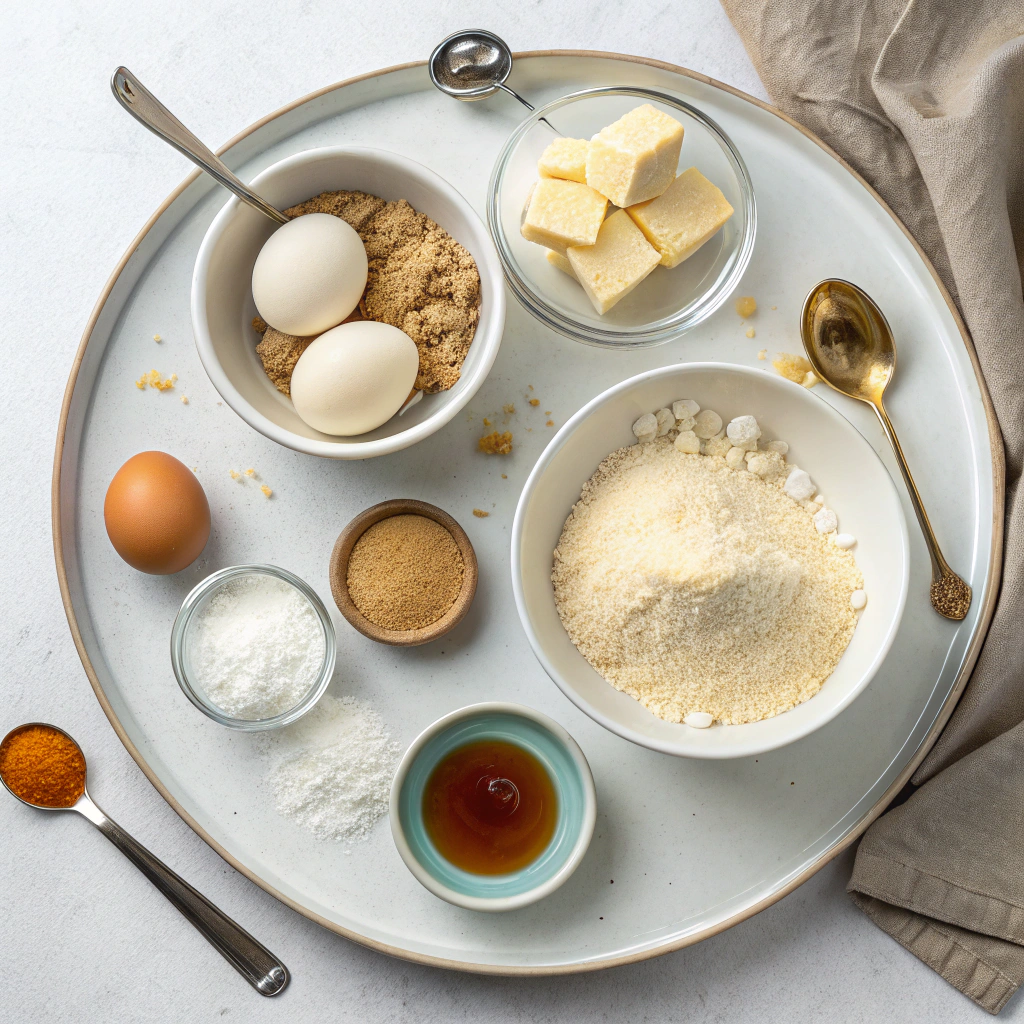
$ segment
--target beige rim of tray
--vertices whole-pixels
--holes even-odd
[[[62,461],[69,410],[81,364],[97,320],[119,276],[145,236],[173,202],[202,172],[194,171],[165,200],[135,238],[109,278],[93,310],[76,353],[63,401],[57,436],[52,485],[51,512],[56,566],[62,599],[74,641],[98,701],[122,743],[163,798],[189,826],[231,866],[285,904],[324,927],[375,950],[410,961],[473,973],[528,976],[579,973],[643,961],[699,942],[748,919],[788,895],[859,838],[909,780],[939,736],[964,689],[979,654],[995,609],[1001,573],[1005,491],[1005,462],[999,427],[974,346],[957,308],[924,251],[896,215],[861,175],[817,136],[773,106],[705,75],[663,61],[609,52],[581,50],[542,50],[515,53],[516,60],[534,57],[584,57],[609,59],[641,64],[682,75],[731,94],[770,113],[794,127],[844,167],[884,209],[908,239],[928,269],[956,323],[974,370],[988,423],[993,474],[993,522],[989,572],[976,631],[968,647],[956,682],[922,744],[882,797],[848,834],[806,869],[769,896],[722,922],[653,949],[596,963],[535,967],[500,966],[465,962],[415,953],[367,938],[330,921],[289,899],[241,864],[206,833],[165,788],[130,739],[110,706],[85,647],[72,603],[63,553],[60,494]],[[346,80],[303,97],[247,127],[217,151],[221,154],[255,131],[284,114],[315,99],[355,83],[427,63],[420,61],[397,65]]]

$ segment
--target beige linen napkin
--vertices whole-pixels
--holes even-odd
[[[1007,465],[1005,564],[998,607],[978,664],[948,726],[912,780],[919,790],[872,825],[860,845],[849,889],[855,902],[882,928],[986,1010],[998,1012],[1024,979],[1024,507],[1018,486],[1024,455],[1024,307],[1021,282],[1024,257],[1024,2],[1015,0],[722,0],[776,105],[824,139],[874,186],[918,239],[955,298],[973,337],[1003,433]]]

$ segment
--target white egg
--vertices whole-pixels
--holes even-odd
[[[295,410],[306,424],[326,434],[349,436],[363,434],[383,424],[395,414],[410,394],[418,372],[419,360],[416,345],[406,333],[388,324],[370,321],[357,321],[338,326],[321,335],[303,353],[294,367],[290,388]]]
[[[286,334],[304,337],[320,334],[340,323],[355,309],[367,282],[367,259],[365,249],[357,233],[347,222],[329,214],[314,213],[298,217],[281,226],[264,244],[255,263],[252,276],[252,293],[259,314],[269,325]]]

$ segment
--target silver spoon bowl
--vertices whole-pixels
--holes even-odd
[[[1,774],[0,783],[23,804],[45,811],[70,811],[81,815],[89,821],[149,879],[156,887],[199,931],[245,979],[260,995],[273,996],[284,990],[290,978],[287,968],[278,958],[105,814],[91,798],[86,787],[79,798],[72,806],[57,807],[31,803],[13,792]],[[61,733],[82,752],[76,741],[62,729],[45,723],[26,723],[10,731],[0,744],[0,749],[17,733],[25,729],[37,727]]]
[[[513,97],[532,113],[535,107],[505,83],[514,65],[510,47],[501,38],[490,32],[477,29],[458,32],[447,37],[433,51],[428,62],[428,72],[434,86],[446,95],[462,101],[478,101],[501,91]],[[545,118],[540,118],[546,125],[558,134]]]

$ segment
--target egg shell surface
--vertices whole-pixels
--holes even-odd
[[[201,553],[209,538],[211,522],[210,509],[204,490],[192,471],[177,459],[161,451],[147,451],[135,455],[122,465],[113,478],[107,490],[104,503],[104,519],[108,536],[114,548],[123,560],[138,571],[159,575],[176,573],[191,564]]]
[[[291,380],[291,396],[296,412],[310,426],[326,434],[337,436],[352,436],[365,433],[383,424],[395,414],[409,395],[417,376],[419,361],[416,345],[406,333],[388,324],[371,321],[355,321],[334,328],[321,335],[302,354],[294,368]]]
[[[355,309],[366,285],[368,265],[364,246],[355,230],[346,222],[330,214],[314,213],[297,217],[277,229],[264,244],[255,263],[252,276],[252,293],[259,314],[271,326],[284,333],[301,337],[316,335],[337,325]]]

